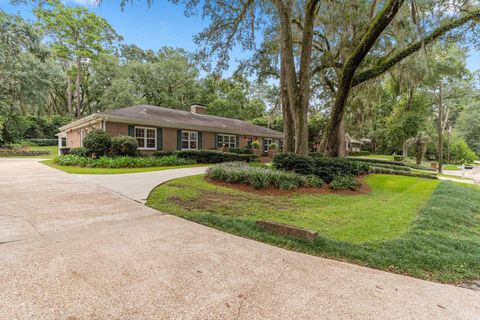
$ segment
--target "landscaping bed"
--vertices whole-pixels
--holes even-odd
[[[225,184],[211,183],[202,176],[188,177],[174,180],[161,185],[152,191],[147,201],[150,207],[235,234],[302,252],[348,261],[367,266],[426,279],[449,283],[457,283],[480,278],[480,188],[414,177],[373,174],[363,178],[371,192],[354,195],[306,193],[291,191],[276,194],[256,192],[231,187]],[[310,242],[276,234],[265,230],[255,223],[260,220],[277,222],[319,232],[319,237]]]

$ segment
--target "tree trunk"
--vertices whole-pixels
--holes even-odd
[[[68,73],[68,69],[67,67],[66,74],[67,85],[66,92],[66,98],[68,114],[71,115],[73,114],[72,99],[72,81],[69,74]]]
[[[75,116],[80,118],[81,114],[81,57],[77,57],[76,65],[77,69],[76,82],[76,111]]]
[[[402,151],[402,156],[406,158],[407,156],[408,158],[408,139],[404,141]]]
[[[325,139],[323,143],[324,153],[330,156],[337,156],[339,153],[339,147],[338,143],[339,139],[341,122],[344,116],[346,104],[351,90],[354,76],[357,69],[373,46],[380,35],[397,13],[404,0],[389,0],[384,6],[382,10],[377,14],[374,20],[362,38],[360,42],[355,48],[350,56],[346,61],[343,67],[333,109],[329,123],[327,127]]]
[[[281,52],[280,81],[280,101],[282,110],[284,125],[283,123],[284,135],[284,143],[283,148],[284,152],[295,152],[295,141],[294,137],[295,133],[294,128],[294,122],[289,101],[288,92],[286,87],[285,78],[285,63],[283,57],[285,56],[284,49],[283,45],[281,45]]]
[[[346,129],[345,120],[343,117],[342,120],[340,124],[338,139],[339,150],[338,155],[339,157],[343,157],[347,154],[346,145],[345,134],[346,136]]]
[[[439,90],[438,121],[438,172],[442,174],[443,166],[443,122],[442,124],[443,116],[443,86],[441,81],[440,80]]]

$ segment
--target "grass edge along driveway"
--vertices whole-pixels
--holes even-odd
[[[301,252],[345,261],[424,279],[448,283],[457,283],[467,280],[480,279],[480,188],[444,181],[427,180],[436,184],[430,194],[414,213],[413,220],[407,222],[405,231],[392,237],[386,237],[382,240],[364,241],[364,242],[340,240],[323,234],[312,242],[301,241],[267,232],[257,226],[255,214],[267,207],[275,207],[280,218],[290,212],[290,216],[302,217],[298,210],[298,202],[304,195],[275,196],[267,197],[256,194],[247,194],[236,189],[217,186],[205,181],[201,175],[173,180],[155,188],[147,199],[147,205],[163,212],[173,214],[223,231]],[[371,175],[366,180],[373,191],[368,196],[381,209],[383,196],[375,197],[371,195],[376,192],[375,180],[388,178],[392,184],[402,185],[402,180],[412,183],[423,183],[426,179],[399,176]],[[208,198],[201,198],[209,193],[218,200],[213,204]],[[338,228],[346,232],[345,221],[340,220]],[[359,195],[348,196],[332,195],[340,198],[359,197]],[[392,185],[391,193],[395,193],[395,185]],[[315,195],[319,198],[331,195]],[[330,221],[331,226],[335,226],[335,221]],[[397,203],[402,197],[397,198]]]
[[[199,167],[203,167],[210,166],[207,164],[197,164],[177,166],[151,167],[129,168],[90,168],[86,167],[66,166],[57,165],[53,160],[45,160],[40,162],[48,166],[65,172],[71,174],[118,174],[135,173],[156,171],[174,169],[184,168]]]

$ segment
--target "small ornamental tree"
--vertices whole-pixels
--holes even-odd
[[[109,134],[104,131],[100,129],[94,129],[84,138],[83,143],[87,155],[92,156],[97,158],[101,156],[105,156],[109,151],[111,146],[112,140]]]

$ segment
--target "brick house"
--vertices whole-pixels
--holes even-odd
[[[253,141],[258,140],[264,153],[268,152],[270,144],[275,143],[280,147],[283,137],[283,133],[263,127],[251,124],[241,120],[208,115],[206,113],[206,107],[198,104],[193,104],[190,112],[148,105],[140,105],[103,112],[95,113],[67,124],[59,129],[58,138],[60,147],[74,148],[81,147],[86,134],[93,129],[103,129],[112,136],[127,135],[135,137],[139,145],[139,150],[147,154],[157,150],[168,151],[197,149],[214,150],[224,147],[232,148],[245,147]]]

